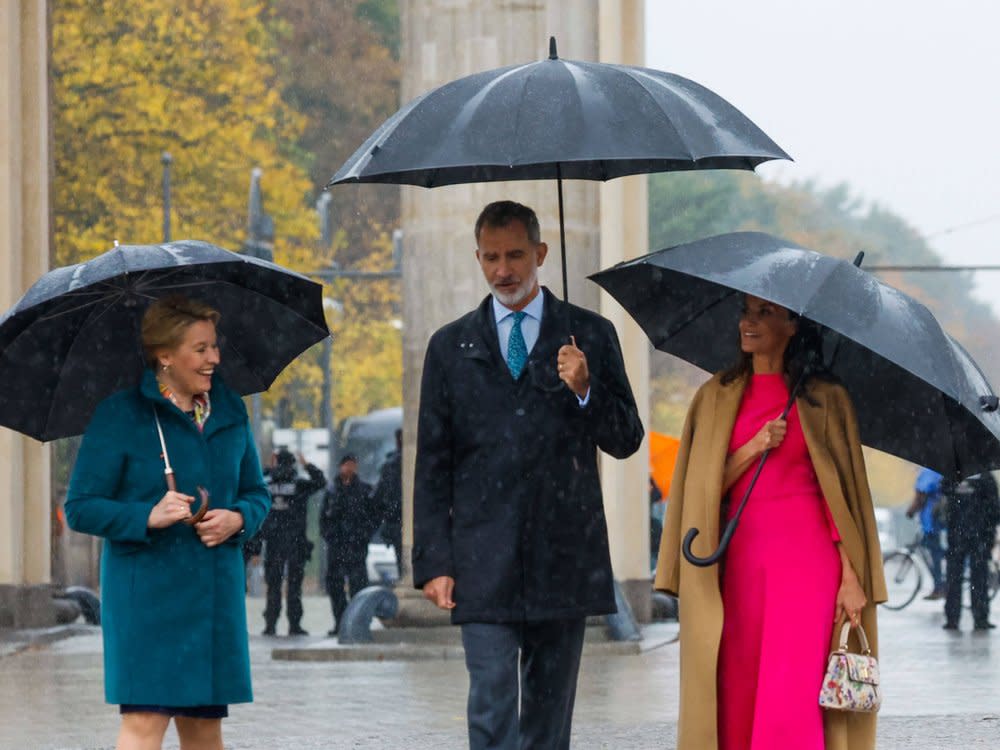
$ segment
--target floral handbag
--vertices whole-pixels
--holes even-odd
[[[859,624],[857,628],[862,650],[860,654],[851,653],[847,650],[851,624],[847,621],[842,627],[838,649],[830,654],[819,697],[819,706],[829,709],[862,712],[877,712],[881,704],[881,693],[879,685],[879,666],[876,658],[872,656],[865,632]]]

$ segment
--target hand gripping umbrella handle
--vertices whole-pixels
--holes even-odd
[[[770,447],[762,453],[753,476],[733,517],[728,522],[720,539],[718,548],[712,553],[706,557],[700,557],[692,551],[693,540],[699,535],[700,530],[694,527],[690,528],[685,536],[682,547],[683,555],[688,562],[698,567],[707,567],[716,563],[725,553],[738,524],[749,497],[760,475],[762,469],[771,451]],[[807,366],[799,377],[789,396],[788,401],[780,417],[785,420],[790,411],[809,371]]]

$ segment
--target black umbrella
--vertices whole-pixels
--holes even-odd
[[[927,307],[848,262],[807,250],[787,241],[762,233],[747,232],[727,234],[664,249],[591,276],[624,306],[658,348],[712,372],[732,364],[737,350],[737,325],[744,292],[773,302],[823,326],[823,359],[848,390],[857,410],[862,443],[956,478],[1000,467],[1000,417],[993,389],[970,355],[944,331]]]
[[[157,245],[119,246],[87,262],[47,272],[0,320],[0,424],[42,441],[83,433],[95,407],[107,395],[138,382],[145,364],[139,334],[142,315],[152,300],[177,292],[205,302],[221,312],[219,328],[222,360],[219,370],[228,385],[243,395],[266,390],[277,376],[298,354],[328,335],[322,304],[322,286],[270,262],[237,254],[201,241],[179,241]]]
[[[407,184],[430,187],[473,182],[556,179],[558,184],[564,295],[566,291],[566,259],[562,193],[562,179],[606,180],[627,175],[669,171],[726,168],[752,170],[763,161],[791,158],[743,114],[716,94],[692,81],[672,74],[645,68],[559,59],[552,38],[549,58],[540,62],[505,67],[474,74],[445,84],[410,102],[379,127],[336,173],[327,186],[356,182]]]

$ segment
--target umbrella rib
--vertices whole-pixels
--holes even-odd
[[[723,294],[706,305],[691,313],[688,318],[672,328],[663,338],[667,339],[681,332],[689,325],[705,314],[710,310],[723,302],[733,295],[740,293],[738,290],[719,286],[725,290]],[[684,274],[686,277],[690,274]],[[698,278],[693,276],[690,278]]]
[[[103,301],[111,299],[116,302],[120,297],[122,292],[113,293],[113,297],[107,292],[102,292],[100,297],[69,308],[64,309],[39,317],[38,321],[46,321],[55,319],[63,316],[86,308],[95,305],[99,304]]]
[[[68,362],[71,354],[78,341],[83,330],[89,325],[98,321],[104,314],[110,310],[119,299],[125,294],[122,291],[115,299],[108,299],[107,306],[95,316],[95,311],[92,311],[79,327],[77,336],[74,337],[63,359],[64,364]],[[49,409],[44,422],[45,428],[49,425],[54,410],[58,402],[55,396],[58,392],[62,379],[62,372],[61,370],[52,392],[53,396]]]
[[[698,158],[693,151],[672,120],[670,115],[657,100],[653,93],[646,84],[647,79],[655,81],[659,86],[674,96],[680,98],[678,94],[670,89],[654,77],[627,66],[615,66],[622,70],[626,77],[634,82],[652,102],[657,111],[661,113],[664,121],[684,145],[688,152],[688,156],[692,161],[697,162]]]
[[[264,384],[264,380],[251,366],[249,361],[246,357],[236,345],[232,344],[227,341],[226,349],[231,351],[244,363],[247,372],[255,377],[257,390],[253,392],[258,392],[267,390],[268,386]]]

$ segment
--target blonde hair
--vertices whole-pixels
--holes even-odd
[[[156,369],[158,351],[174,349],[180,345],[188,328],[197,322],[204,321],[217,325],[221,317],[219,312],[205,303],[180,295],[173,295],[156,300],[144,313],[141,329],[142,344],[147,362],[152,369]]]

